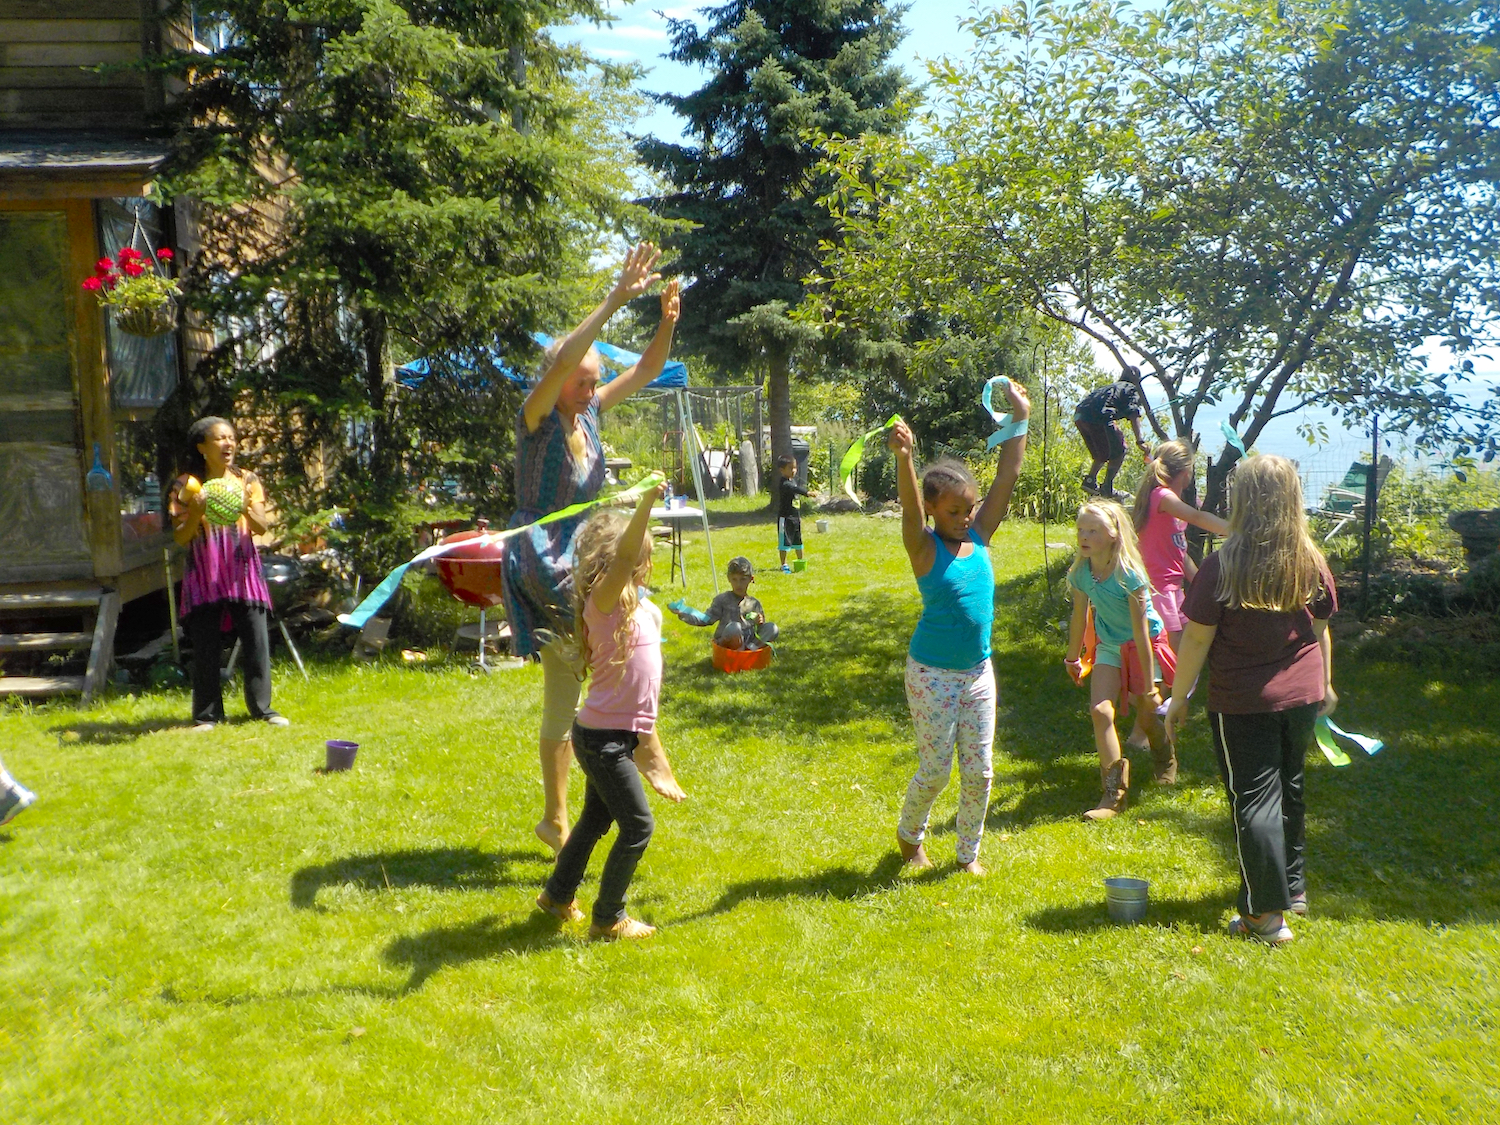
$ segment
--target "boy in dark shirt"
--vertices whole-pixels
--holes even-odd
[[[791,568],[788,564],[788,551],[795,550],[798,561],[804,559],[801,523],[796,497],[809,495],[809,490],[798,485],[795,480],[797,465],[795,457],[789,453],[778,457],[778,476],[775,481],[778,503],[778,535],[781,570],[785,573],[791,573]]]
[[[1117,422],[1122,418],[1130,421],[1138,447],[1149,453],[1149,448],[1142,435],[1140,421],[1147,404],[1139,384],[1140,374],[1136,367],[1125,367],[1121,380],[1090,392],[1076,405],[1074,422],[1090,453],[1092,464],[1083,481],[1085,491],[1113,496],[1113,483],[1125,457],[1125,438]],[[1102,485],[1096,483],[1099,470],[1108,465]]]
[[[715,624],[714,643],[729,649],[757,649],[769,645],[778,635],[777,626],[766,621],[762,602],[748,594],[749,586],[755,579],[752,563],[745,556],[737,556],[728,563],[727,576],[731,589],[716,595],[706,612],[692,609],[682,600],[668,606],[686,624],[701,626]]]

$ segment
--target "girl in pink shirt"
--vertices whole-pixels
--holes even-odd
[[[592,516],[578,534],[573,572],[575,620],[581,660],[590,677],[587,695],[572,728],[573,752],[588,781],[581,816],[558,854],[554,872],[536,901],[539,908],[568,923],[583,918],[574,896],[596,845],[614,823],[620,830],[602,871],[589,936],[597,940],[650,937],[656,928],[626,915],[625,894],[655,826],[642,784],[643,774],[658,793],[676,802],[684,799],[655,730],[662,671],[660,610],[638,592],[651,576],[650,513],[663,491],[660,487],[645,492],[628,524],[617,512],[601,511]]]
[[[1226,535],[1229,527],[1223,519],[1190,505],[1180,498],[1194,480],[1195,450],[1184,440],[1176,439],[1157,446],[1138,487],[1132,517],[1152,591],[1152,602],[1163,620],[1170,643],[1175,652],[1185,623],[1181,611],[1185,586],[1196,574],[1196,567],[1187,556],[1185,530],[1190,523],[1220,537]]]
[[[1189,522],[1219,537],[1227,534],[1228,523],[1187,503],[1181,497],[1194,480],[1195,451],[1188,442],[1178,439],[1157,445],[1137,490],[1132,516],[1151,589],[1152,602],[1164,624],[1169,645],[1176,652],[1185,623],[1182,611],[1185,587],[1195,576],[1197,567],[1187,555],[1185,530]],[[1139,711],[1127,745],[1141,750],[1149,746]],[[1169,783],[1175,781],[1175,763],[1170,769]]]

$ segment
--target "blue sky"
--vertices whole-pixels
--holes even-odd
[[[669,48],[667,18],[693,19],[700,4],[615,0],[609,5],[618,20],[603,28],[581,25],[560,30],[559,37],[575,40],[597,56],[620,62],[634,61],[648,69],[640,88],[652,92],[688,93],[702,85],[704,73],[660,57]],[[896,56],[916,84],[926,81],[925,61],[947,55],[962,57],[971,49],[971,36],[958,25],[975,11],[974,0],[914,0],[904,20],[908,33]],[[1305,476],[1337,478],[1360,451],[1368,448],[1368,436],[1342,431],[1337,421],[1324,411],[1312,416],[1328,424],[1331,441],[1321,448],[1311,448],[1296,432],[1298,416],[1277,420],[1263,434],[1257,448],[1300,460]],[[657,108],[638,123],[636,131],[679,140],[679,118],[663,108]],[[1214,449],[1223,441],[1218,435],[1219,414],[1197,420],[1207,448]],[[1483,383],[1500,381],[1500,365],[1495,359],[1475,356],[1475,366]],[[1435,370],[1446,366],[1448,357],[1439,348],[1433,356]],[[1113,361],[1100,366],[1111,370]]]
[[[578,41],[593,54],[618,62],[634,61],[650,69],[641,87],[650,92],[686,93],[700,86],[703,72],[659,57],[668,49],[667,17],[682,19],[694,18],[697,8],[711,6],[644,0],[629,4],[618,0],[609,5],[618,21],[604,28],[582,25],[562,29],[559,37]],[[909,32],[897,55],[915,82],[925,81],[926,70],[919,60],[968,51],[967,35],[959,31],[959,20],[972,12],[972,0],[916,0],[904,19]],[[677,117],[663,109],[658,109],[639,124],[639,131],[675,139],[680,136]]]

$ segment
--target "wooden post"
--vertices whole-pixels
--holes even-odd
[[[1370,597],[1371,541],[1378,497],[1379,438],[1378,415],[1372,415],[1372,458],[1367,478],[1363,526],[1364,540],[1363,547],[1361,619],[1368,617]]]

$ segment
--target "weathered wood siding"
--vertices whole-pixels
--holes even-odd
[[[150,50],[158,33],[154,0],[0,0],[0,129],[141,130],[157,101],[156,89],[138,73],[120,71],[103,74],[93,72],[100,65],[129,63],[141,59],[143,48]]]

